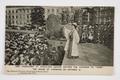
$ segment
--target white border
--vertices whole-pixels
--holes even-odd
[[[119,38],[120,30],[120,19],[119,21],[120,17],[120,1],[118,0],[1,0],[0,3],[0,36],[1,34],[0,39],[0,80],[57,80],[55,79],[60,80],[76,80],[74,79],[81,80],[120,80],[120,36]],[[114,42],[115,40],[114,53],[114,74],[111,76],[106,76],[84,75],[77,76],[73,75],[75,76],[67,75],[68,76],[60,75],[36,75],[38,76],[34,75],[7,75],[3,74],[4,55],[4,42],[5,36],[4,36],[5,31],[4,27],[5,29],[5,5],[34,5],[32,6],[36,5],[41,6],[39,5],[44,6],[72,6],[70,5],[75,6],[115,6],[115,29],[114,27],[115,31],[115,38]]]

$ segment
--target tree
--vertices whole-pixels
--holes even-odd
[[[62,26],[60,25],[60,21],[59,17],[53,14],[50,14],[47,19],[46,23],[47,31],[47,35],[52,36],[54,36],[56,38],[60,36],[59,33],[60,30]]]
[[[75,10],[74,18],[74,22],[78,23],[80,16],[79,18],[80,12],[80,10]]]
[[[59,28],[60,22],[59,17],[55,16],[57,15],[52,14],[50,15],[49,15],[47,19],[46,24],[47,29],[51,31],[52,29],[52,31],[55,30],[59,30]]]
[[[44,8],[40,7],[36,7],[34,8],[33,9],[31,15],[31,21],[33,25],[37,25],[41,26],[45,25],[44,14]]]
[[[70,20],[69,11],[63,11],[61,14],[62,24],[68,24],[66,23],[70,22]]]

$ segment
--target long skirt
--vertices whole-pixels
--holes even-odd
[[[71,57],[72,49],[72,45],[73,41],[72,38],[69,42],[68,49],[68,57]]]

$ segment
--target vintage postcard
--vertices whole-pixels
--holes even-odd
[[[111,75],[113,72],[113,62],[114,52],[113,54],[114,48],[114,10],[115,10],[114,6],[16,6],[8,5],[7,7],[6,5],[5,35],[5,70],[4,70],[6,74],[73,74],[71,75],[80,74],[92,74],[107,75]]]

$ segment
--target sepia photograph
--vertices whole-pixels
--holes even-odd
[[[6,23],[5,28],[5,66],[15,66],[24,65],[28,66],[41,65],[48,65],[57,66],[67,65],[88,66],[108,66],[113,67],[114,47],[114,7],[112,6],[6,6],[5,18]]]

